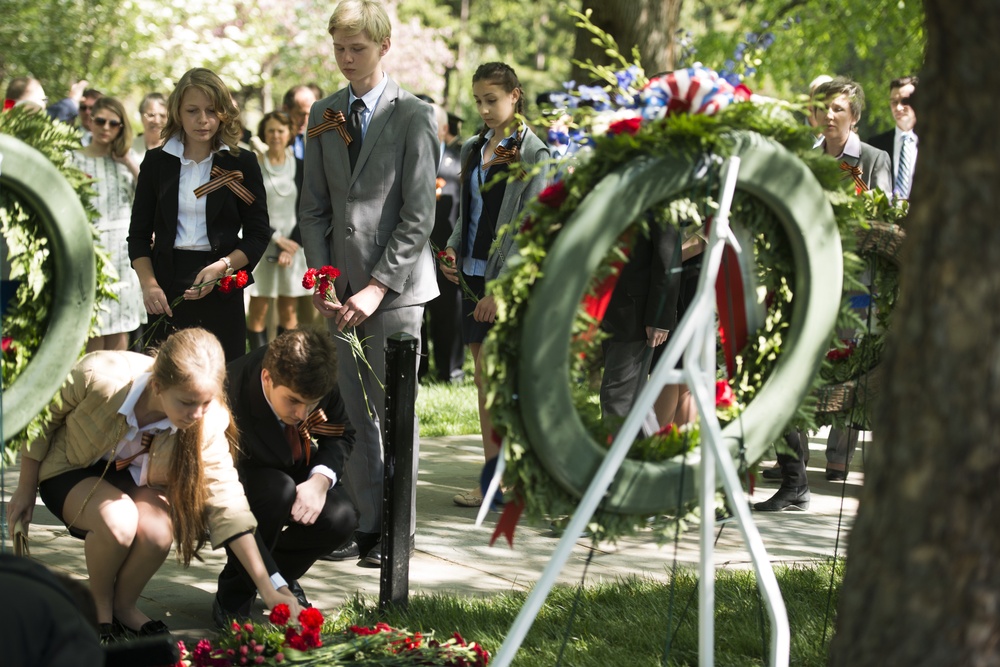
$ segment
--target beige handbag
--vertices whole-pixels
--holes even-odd
[[[13,548],[13,553],[17,556],[30,557],[28,536],[22,520],[18,519],[13,526],[12,530]]]

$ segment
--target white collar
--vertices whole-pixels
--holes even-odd
[[[907,136],[911,137],[914,143],[917,144],[919,140],[917,136],[913,130],[905,131],[901,130],[897,125],[895,128],[895,139],[898,141]]]
[[[368,111],[373,111],[386,87],[388,82],[388,77],[383,70],[381,81],[365,94],[361,98],[365,104]],[[348,109],[349,109],[357,97],[354,93],[350,85],[348,87],[349,94]]]
[[[178,428],[166,417],[156,422],[140,428],[135,415],[135,407],[139,398],[151,379],[151,372],[145,372],[135,378],[123,404],[117,412],[125,417],[131,434],[141,431],[159,430],[169,430],[174,433]]]
[[[175,134],[168,139],[165,143],[162,150],[166,153],[176,157],[181,160],[182,164],[195,163],[195,161],[184,157],[184,145],[179,135]],[[222,151],[230,151],[229,146],[224,143],[218,148],[213,150],[207,159],[213,158],[215,153]]]

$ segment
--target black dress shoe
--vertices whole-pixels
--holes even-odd
[[[830,469],[826,469],[825,476],[828,481],[845,481],[848,476],[848,471],[843,471]]]
[[[381,567],[382,561],[382,553],[381,542],[379,539],[363,558],[358,561],[358,567]],[[409,541],[409,551],[407,557],[411,556],[415,548],[415,535],[411,535]]]
[[[245,604],[240,606],[238,610],[228,610],[223,608],[217,594],[213,601],[212,612],[213,621],[218,628],[228,628],[233,621],[242,622],[250,620],[252,604],[256,598],[256,595]]]
[[[330,553],[320,557],[320,560],[333,561],[335,562],[347,560],[356,559],[360,556],[358,544],[353,538],[341,547],[333,550]]]
[[[288,582],[288,588],[290,593],[295,597],[302,608],[310,608],[312,606],[307,599],[303,590],[296,579],[296,581]]]
[[[811,497],[809,489],[807,485],[796,487],[788,487],[783,485],[778,490],[769,500],[754,504],[754,510],[762,512],[773,512],[791,510],[803,511],[808,509]]]
[[[766,480],[776,480],[780,481],[782,478],[782,474],[781,467],[778,465],[773,466],[773,467],[765,469],[761,473],[761,477]]]
[[[380,540],[372,546],[358,562],[358,567],[371,567],[369,568],[381,567],[382,561],[381,542]]]

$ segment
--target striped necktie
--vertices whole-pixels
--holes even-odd
[[[913,160],[911,152],[911,146],[914,138],[908,134],[902,135],[902,143],[900,147],[899,161],[896,178],[894,186],[894,194],[897,199],[908,199],[910,194]]]
[[[135,459],[144,454],[148,453],[154,434],[148,431],[142,434],[141,441],[141,445],[142,449],[136,453],[126,458],[115,460],[115,466],[116,470],[120,471],[129,466]]]

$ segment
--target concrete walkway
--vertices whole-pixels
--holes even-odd
[[[476,509],[459,508],[452,503],[452,495],[477,485],[482,458],[479,436],[423,438],[418,487],[418,528],[410,572],[411,595],[430,594],[482,595],[501,591],[526,590],[538,579],[558,540],[547,527],[518,526],[513,551],[501,539],[494,548],[488,545],[497,515],[492,513],[484,527],[474,527]],[[846,483],[828,483],[823,476],[825,429],[811,440],[810,481],[813,501],[808,512],[753,514],[773,562],[789,563],[813,562],[844,554],[864,474],[854,469]],[[172,554],[144,591],[141,607],[150,617],[163,619],[180,639],[188,640],[212,634],[211,609],[218,574],[224,563],[224,551],[202,551],[203,562],[182,569]],[[697,528],[682,535],[677,550],[672,544],[659,548],[648,535],[625,539],[615,545],[599,544],[586,576],[589,583],[631,575],[667,579],[675,556],[680,563],[695,564],[699,561]],[[300,582],[312,603],[325,611],[333,611],[358,593],[378,599],[380,570],[357,567],[355,560],[339,563],[319,561]],[[71,537],[39,500],[30,532],[33,558],[81,579],[87,577],[82,542]],[[718,567],[748,567],[750,558],[735,524],[723,528],[715,556]],[[560,580],[566,584],[579,584],[591,543],[581,539]],[[777,483],[760,483],[749,502],[765,501],[777,489]],[[7,469],[4,501],[16,485],[17,466]],[[860,468],[861,448],[853,467]],[[258,598],[257,609],[264,610]]]

